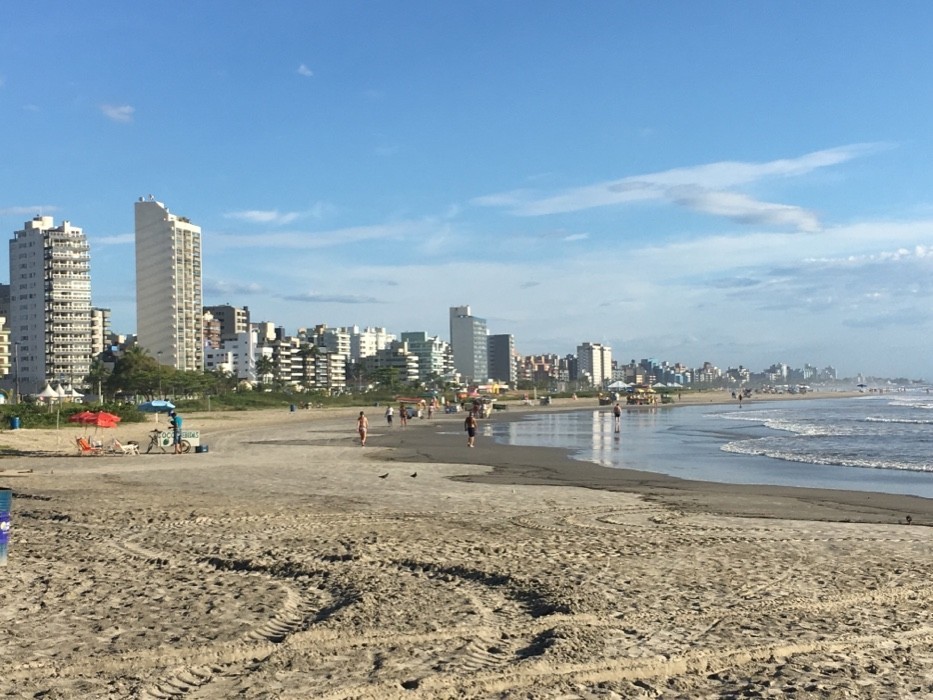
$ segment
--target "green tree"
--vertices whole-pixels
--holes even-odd
[[[103,394],[108,385],[112,371],[103,360],[99,358],[95,358],[91,363],[89,372],[84,381],[86,386],[90,388],[91,392],[98,394],[101,401],[103,401]]]
[[[261,355],[256,360],[255,365],[256,379],[257,383],[263,386],[271,382],[274,378],[276,368],[275,364],[271,358],[265,355]]]
[[[120,393],[153,397],[158,388],[162,369],[158,363],[145,349],[136,346],[126,349],[123,355],[116,361],[113,371],[107,379],[106,390],[110,396]]]

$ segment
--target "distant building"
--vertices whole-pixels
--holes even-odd
[[[136,286],[137,332],[139,345],[160,362],[181,370],[199,370],[203,369],[202,285],[201,229],[184,217],[171,214],[164,204],[150,197],[135,202]]]
[[[598,343],[583,342],[577,349],[577,380],[587,380],[592,387],[599,388],[612,381],[612,369],[611,348]]]
[[[419,380],[419,361],[418,356],[411,352],[406,341],[394,341],[386,348],[380,349],[374,354],[362,359],[363,366],[370,375],[377,375],[384,370],[393,370],[396,374],[396,380],[404,384],[417,384]]]
[[[203,307],[205,312],[209,312],[219,325],[219,338],[221,342],[236,339],[240,334],[248,332],[250,327],[250,316],[248,307],[235,307],[231,305],[215,305]]]
[[[110,335],[111,330],[110,326],[111,310],[106,308],[91,308],[90,313],[91,353],[92,358],[96,358],[109,348],[107,340]]]
[[[91,355],[91,301],[89,245],[82,230],[66,221],[56,228],[51,216],[37,216],[14,235],[9,245],[10,285],[10,339],[14,346],[14,374],[21,393],[39,393],[49,381],[71,384],[82,382],[89,372]]]
[[[452,349],[450,343],[436,336],[429,336],[423,331],[401,333],[401,340],[408,344],[409,349],[418,359],[418,378],[423,383],[448,377],[454,372],[454,366]]]
[[[349,356],[351,363],[359,363],[363,358],[375,355],[377,351],[388,348],[392,342],[396,340],[396,336],[389,333],[384,327],[369,327],[361,329],[357,326],[337,329],[347,334],[349,338]]]
[[[488,335],[487,339],[489,378],[508,385],[514,387],[517,380],[517,368],[515,357],[514,337],[510,334]]]
[[[223,344],[221,340],[221,325],[219,320],[209,311],[205,309],[202,318],[202,328],[203,346],[205,349],[205,369],[207,369],[206,351],[208,348],[215,349],[221,348]]]
[[[485,319],[475,317],[471,315],[469,306],[450,307],[450,336],[455,368],[460,374],[466,383],[485,383],[489,377],[487,337],[487,328]]]

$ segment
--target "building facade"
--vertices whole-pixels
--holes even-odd
[[[611,347],[596,343],[583,342],[577,349],[577,381],[588,381],[593,388],[600,388],[612,381],[612,370]]]
[[[407,344],[411,352],[418,357],[419,365],[419,381],[425,383],[449,378],[454,371],[453,356],[450,344],[436,336],[429,336],[423,331],[401,333],[401,340]]]
[[[219,325],[219,338],[220,342],[237,339],[240,334],[248,332],[250,328],[250,316],[248,307],[236,307],[228,305],[205,306],[204,311],[209,312]]]
[[[39,393],[47,382],[73,385],[82,382],[90,371],[91,347],[91,299],[89,246],[82,230],[66,221],[56,228],[52,216],[37,216],[14,235],[9,245],[10,283],[10,341],[14,348],[14,371],[17,393]]]
[[[488,354],[489,378],[498,382],[514,387],[517,381],[517,365],[515,353],[514,337],[510,334],[488,335]]]
[[[201,229],[186,218],[170,213],[164,204],[150,197],[140,198],[135,204],[136,278],[137,335],[139,345],[161,362],[180,370],[202,370],[204,363],[203,353]]]
[[[487,338],[487,327],[485,319],[472,316],[469,306],[450,307],[450,335],[455,369],[465,383],[485,383],[489,376]]]

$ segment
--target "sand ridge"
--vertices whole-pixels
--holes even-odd
[[[372,435],[366,449],[355,441],[354,410],[185,416],[211,446],[207,454],[80,457],[67,455],[3,459],[0,482],[15,489],[10,565],[0,571],[0,694],[11,697],[81,698],[460,698],[933,697],[933,561],[929,527],[867,523],[740,517],[628,492],[570,486],[480,482],[514,461],[486,443],[467,451],[457,415],[386,429],[380,408],[370,407]],[[1,440],[53,454],[57,435],[25,430]],[[134,427],[118,430],[120,440],[132,439]],[[446,462],[428,460],[439,449]]]

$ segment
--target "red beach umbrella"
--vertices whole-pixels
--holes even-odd
[[[90,424],[97,426],[95,427],[111,428],[115,427],[122,420],[119,416],[105,411],[101,411],[96,414],[92,414],[94,417]]]
[[[94,423],[97,419],[97,413],[85,410],[72,415],[67,420],[71,422],[87,425]]]

